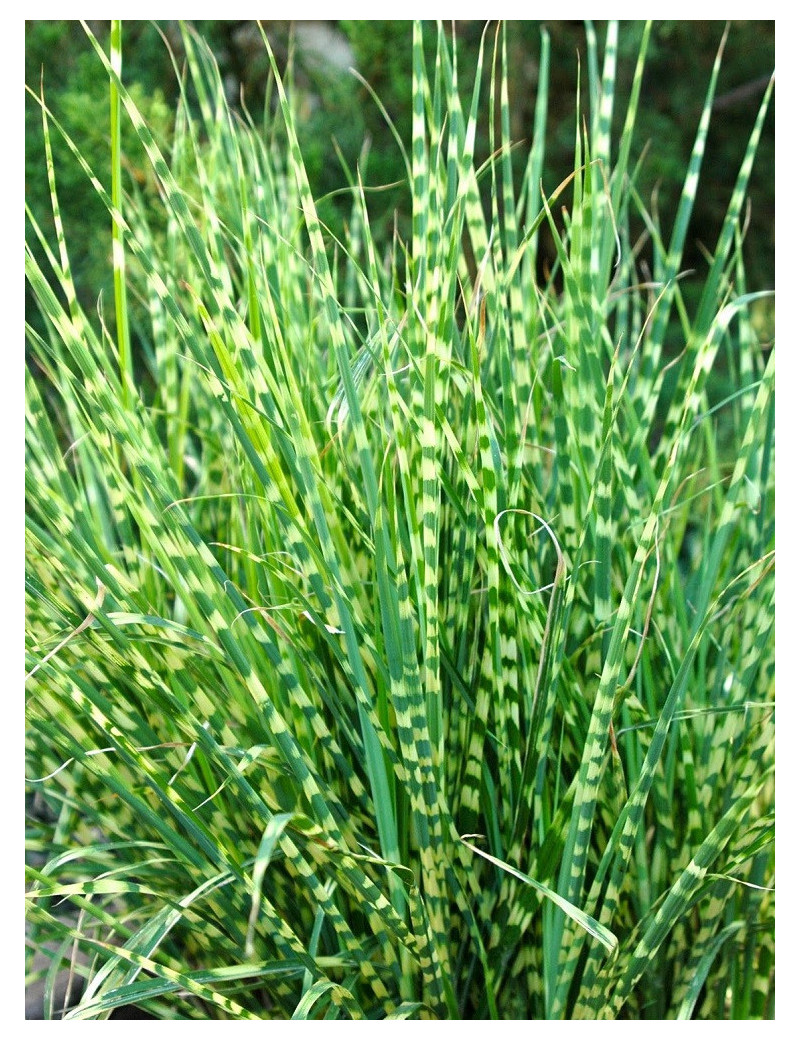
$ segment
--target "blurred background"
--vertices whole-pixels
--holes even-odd
[[[348,194],[333,194],[347,183],[343,162],[353,172],[358,164],[366,186],[395,185],[368,195],[375,238],[388,241],[396,225],[402,234],[410,227],[410,198],[401,151],[380,110],[352,68],[376,91],[404,143],[411,138],[411,22],[389,21],[270,21],[262,23],[284,71],[291,60],[302,150],[322,218],[335,234],[349,215]],[[640,105],[633,157],[642,157],[638,178],[639,195],[661,216],[662,231],[667,240],[715,57],[726,26],[722,21],[661,21],[654,24]],[[735,21],[730,24],[684,267],[703,269],[715,244],[761,98],[774,67],[775,22]],[[595,33],[602,59],[606,22],[508,22],[511,129],[521,173],[532,135],[543,32],[550,42],[549,106],[544,187],[550,193],[572,169],[579,60],[583,111],[587,113],[587,33]],[[109,183],[109,111],[107,79],[78,21],[31,21],[26,23],[26,84],[38,92],[42,83],[46,101],[104,183]],[[54,134],[53,141],[61,208],[79,297],[90,314],[111,287],[109,216],[65,144]],[[126,22],[123,31],[123,78],[158,140],[169,143],[178,97],[177,73],[183,54],[178,22]],[[192,23],[215,53],[233,109],[247,108],[258,126],[263,114],[269,64],[257,24],[251,21],[197,21]],[[749,186],[750,220],[744,247],[750,290],[774,288],[774,101]],[[53,234],[39,106],[26,95],[26,202],[48,236]],[[643,28],[641,21],[621,23],[614,133],[620,131]],[[460,20],[445,27],[458,39],[459,83],[467,105],[484,22]],[[159,202],[155,183],[132,131],[127,127],[130,183],[151,200],[156,228]],[[495,23],[490,23],[486,36],[485,81],[476,153],[479,162],[489,155],[488,102]],[[426,55],[431,61],[435,52],[436,24],[425,23]],[[109,22],[90,22],[93,33],[107,44]],[[540,243],[541,264],[548,264],[548,245]]]

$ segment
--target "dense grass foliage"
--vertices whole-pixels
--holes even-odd
[[[265,117],[234,118],[211,55],[200,38],[185,30],[185,91],[168,151],[161,151],[122,79],[119,25],[108,56],[97,46],[113,103],[110,183],[85,168],[114,228],[113,297],[88,314],[77,300],[59,214],[59,168],[48,164],[54,223],[26,247],[26,275],[42,320],[27,324],[27,787],[41,809],[29,822],[28,934],[52,1009],[59,972],[83,995],[68,1018],[99,1019],[134,1003],[158,1018],[768,1018],[774,1013],[774,352],[756,333],[761,294],[747,294],[746,188],[771,94],[767,87],[715,251],[703,271],[684,271],[682,256],[705,152],[722,48],[709,86],[678,209],[663,219],[639,194],[631,151],[650,25],[645,25],[633,83],[616,84],[617,26],[610,22],[602,55],[590,38],[589,111],[576,110],[574,166],[558,184],[542,183],[548,89],[548,37],[542,37],[537,123],[523,181],[514,178],[503,29],[485,38],[495,87],[482,97],[480,65],[468,109],[455,86],[466,74],[443,29],[431,54],[414,28],[410,141],[400,138],[413,206],[412,233],[382,246],[369,227],[368,187],[355,167],[347,186],[352,209],[336,240],[320,221],[299,148],[291,90],[275,74]],[[136,133],[159,189],[164,211],[155,224],[134,188],[125,193],[122,125]],[[537,280],[537,245],[544,228],[558,246],[548,281]],[[493,157],[476,165],[475,132],[489,121]],[[61,131],[42,98],[46,159]],[[707,389],[716,372],[731,393],[712,404]],[[678,358],[664,357],[668,328],[682,340]],[[623,134],[610,136],[615,109],[624,112]],[[693,284],[700,304],[690,310],[683,287]]]

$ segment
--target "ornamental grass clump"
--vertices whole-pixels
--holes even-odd
[[[68,142],[109,211],[115,296],[87,314],[77,301],[58,206],[59,170],[48,162],[54,226],[32,226],[25,271],[40,312],[27,321],[26,424],[27,791],[48,808],[28,824],[29,982],[43,981],[45,1013],[56,1015],[56,979],[72,973],[71,1019],[102,1019],[131,1004],[159,1019],[771,1018],[774,1006],[774,352],[756,331],[764,294],[748,294],[742,255],[748,181],[773,88],[767,87],[717,242],[701,272],[681,264],[724,50],[717,55],[677,211],[664,222],[639,194],[633,140],[651,26],[645,23],[633,83],[617,85],[617,24],[610,22],[603,54],[588,31],[588,111],[576,99],[575,162],[560,184],[543,184],[549,37],[542,33],[536,124],[523,178],[513,174],[504,29],[485,35],[468,107],[462,106],[457,49],[440,26],[434,52],[413,27],[413,140],[404,142],[412,234],[381,242],[372,234],[363,168],[345,171],[349,216],[338,239],[320,221],[298,146],[292,86],[285,87],[265,36],[273,81],[263,120],[231,111],[211,53],[190,28],[183,28],[186,61],[173,138],[158,145],[124,86],[119,24],[112,26],[110,57],[89,34],[110,83],[112,180],[103,186]],[[123,180],[122,122],[134,127],[158,190],[158,207]],[[477,122],[488,120],[491,157],[475,161]],[[536,252],[547,232],[557,260],[543,276]],[[46,147],[63,131],[40,97]],[[719,371],[733,390],[719,401],[708,393]],[[482,63],[492,68],[488,97],[481,97]]]

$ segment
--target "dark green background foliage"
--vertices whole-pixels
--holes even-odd
[[[724,31],[724,22],[656,22],[652,37],[633,154],[644,154],[639,171],[639,193],[647,202],[657,190],[659,211],[669,214],[675,210],[714,58]],[[336,192],[347,180],[337,153],[352,172],[359,164],[365,185],[375,188],[404,180],[403,158],[396,140],[366,88],[346,70],[324,66],[296,48],[292,75],[306,102],[300,114],[301,146],[315,196]],[[685,262],[702,269],[706,251],[713,251],[734,180],[764,88],[774,66],[774,21],[731,23]],[[509,33],[511,132],[520,162],[527,153],[532,130],[542,31],[549,35],[551,52],[545,189],[550,192],[570,170],[574,146],[574,108],[579,58],[584,108],[587,112],[586,25],[576,21],[512,23]],[[43,67],[46,102],[72,135],[101,178],[107,180],[108,90],[79,22],[39,21],[26,23],[26,83],[37,89]],[[411,140],[411,23],[403,21],[342,21],[328,23],[348,40],[356,68],[377,94],[405,144]],[[94,300],[106,284],[110,236],[103,208],[77,164],[68,162],[66,146],[56,144],[65,227],[79,292]],[[174,71],[159,28],[181,62],[180,32],[174,23],[131,22],[126,25],[124,77],[154,132],[169,130],[178,91]],[[194,25],[214,49],[234,104],[244,103],[258,122],[263,105],[268,63],[255,25],[242,21],[198,21]],[[744,252],[753,290],[774,287],[774,115],[766,126],[750,187],[752,215]],[[41,119],[36,104],[26,100],[26,199],[37,218],[48,227],[49,197],[42,160]],[[409,221],[407,184],[369,194],[374,233],[390,235],[396,219],[404,231]],[[462,21],[454,24],[459,43],[461,89],[467,99],[484,22]],[[637,21],[620,25],[620,87],[631,81],[642,28]],[[284,67],[291,48],[291,22],[270,22],[265,26]],[[334,196],[320,206],[320,215],[337,232],[350,203]],[[130,158],[131,181],[138,189],[155,192],[142,167]],[[489,156],[489,136],[486,124],[479,126],[478,161]],[[606,23],[599,22],[590,28],[603,41]],[[428,55],[433,56],[435,27],[430,23]],[[137,146],[132,132],[127,155],[136,156]],[[101,40],[105,23],[91,23]]]
[[[639,192],[646,200],[657,188],[660,211],[674,213],[701,111],[704,93],[724,29],[723,22],[689,22],[666,21],[655,24],[644,79],[641,108],[633,152],[640,155],[650,141],[640,171]],[[766,83],[774,67],[774,22],[733,22],[730,28],[714,110],[725,114],[712,121],[709,144],[691,232],[689,256],[702,265],[703,250],[713,250],[733,184]],[[586,112],[586,25],[578,21],[512,23],[508,30],[512,140],[526,143],[516,151],[520,161],[527,153],[533,126],[541,32],[549,33],[551,53],[545,189],[551,191],[570,170],[574,147],[574,121],[577,61],[582,60],[582,107]],[[410,139],[410,26],[408,22],[341,22],[354,50],[359,69],[384,103],[404,140]],[[767,125],[750,187],[753,210],[750,236],[745,251],[754,289],[774,287],[774,118]],[[399,159],[377,109],[369,106],[367,91],[361,93],[380,176],[393,181],[402,175]],[[620,85],[631,82],[643,24],[630,22],[620,25]],[[455,25],[461,54],[476,54],[484,23],[460,22]],[[471,64],[462,57],[462,89],[465,99],[471,87]],[[476,154],[479,160],[488,156],[488,129],[484,125]],[[600,42],[605,38],[605,22],[593,26]],[[613,135],[618,135],[624,111],[619,107]]]
[[[346,185],[354,183],[357,167],[365,184],[372,232],[378,245],[389,242],[396,228],[405,240],[411,235],[410,196],[400,139],[407,151],[411,138],[411,21],[384,20],[324,22],[351,51],[353,63],[393,123],[394,133],[367,87],[346,68],[323,60],[296,41],[292,22],[265,22],[267,34],[298,100],[298,137],[321,220],[341,240],[351,204]],[[668,239],[724,23],[663,21],[653,27],[633,148],[638,193]],[[683,259],[683,270],[697,272],[682,287],[690,311],[695,308],[757,110],[774,66],[774,21],[730,23],[702,171]],[[587,33],[594,33],[602,49],[607,23],[524,21],[509,25],[509,100],[515,171],[520,180],[530,147],[543,34],[550,45],[548,110],[543,188],[549,194],[571,170],[575,144],[575,99],[580,77],[582,113],[589,113]],[[26,22],[26,84],[36,90],[43,79],[46,101],[104,184],[109,184],[108,86],[80,24],[74,21]],[[110,266],[111,232],[104,206],[58,134],[53,143],[66,239],[79,300],[90,312],[100,306],[108,328],[114,329]],[[169,140],[179,87],[170,51],[179,70],[183,64],[183,46],[178,22],[127,22],[125,29],[123,76],[157,140]],[[233,110],[247,110],[257,125],[263,120],[268,62],[256,22],[209,20],[192,23],[214,51]],[[774,289],[774,100],[749,185],[750,215],[743,250],[751,290]],[[26,201],[41,227],[52,228],[39,106],[26,97]],[[151,200],[150,227],[159,228],[163,207],[134,131],[125,123],[123,141],[129,188]],[[493,37],[497,23],[456,21],[462,103],[468,108],[481,36]],[[619,34],[618,92],[624,97],[632,82],[643,22],[623,22]],[[135,300],[131,312],[134,357],[139,378],[147,378],[148,341],[140,336]],[[712,407],[734,390],[722,363],[716,364],[708,389]],[[544,227],[538,253],[539,274],[544,280],[556,258],[555,248]],[[475,163],[483,163],[490,156],[490,129],[486,118],[479,121]],[[679,326],[673,318],[664,347],[674,357],[684,348]],[[431,21],[424,26],[425,53],[430,67],[434,61],[436,26]],[[774,309],[771,303],[761,306],[764,340],[773,339]],[[641,279],[648,281],[654,264],[646,249],[640,256]],[[612,139],[619,138],[625,106],[617,104]],[[107,44],[108,22],[91,22],[92,31]],[[487,173],[480,185],[488,213],[492,182]],[[488,103],[492,64],[485,61],[483,94]],[[26,286],[27,319],[40,326]],[[645,231],[644,224],[632,219],[632,234]]]
[[[109,113],[108,84],[98,69],[97,61],[80,23],[63,21],[26,22],[25,82],[32,90],[44,89],[45,102],[76,143],[102,183],[110,183]],[[53,136],[54,161],[65,229],[79,300],[92,310],[101,291],[108,298],[111,284],[110,250],[111,232],[106,209],[58,133]],[[168,53],[155,32],[138,30],[132,25],[129,35],[136,38],[126,70],[134,94],[156,135],[163,136],[171,126],[174,83],[165,90],[170,78]],[[26,202],[43,228],[52,228],[50,200],[44,157],[41,111],[35,101],[26,95],[25,120]],[[145,167],[135,161],[141,150],[135,134],[128,125],[123,130],[131,185],[147,190]],[[26,241],[34,241],[26,224]],[[34,317],[30,307],[25,307],[29,321]]]

